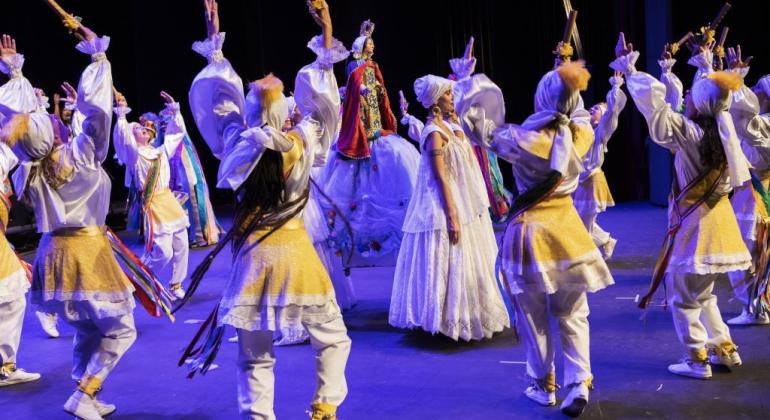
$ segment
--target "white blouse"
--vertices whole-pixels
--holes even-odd
[[[76,48],[92,57],[92,62],[83,72],[79,83],[77,108],[84,116],[82,131],[70,142],[56,147],[60,154],[60,164],[71,171],[67,182],[57,189],[52,188],[43,177],[40,170],[32,170],[40,165],[40,161],[22,163],[13,176],[15,189],[19,196],[28,195],[33,204],[39,232],[46,233],[62,228],[104,225],[109,208],[111,185],[110,178],[101,166],[108,154],[112,103],[113,99],[111,65],[104,54],[109,45],[109,37],[105,36],[88,41],[81,41]],[[17,88],[10,98],[15,103],[36,102],[34,91],[23,88],[24,83],[16,83]]]

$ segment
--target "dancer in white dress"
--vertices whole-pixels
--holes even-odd
[[[415,81],[415,93],[424,107],[431,110],[431,117],[421,133],[422,158],[417,181],[403,227],[404,235],[397,263],[391,300],[389,324],[403,328],[421,328],[432,333],[441,333],[455,340],[478,340],[487,338],[509,326],[510,322],[504,302],[495,280],[495,258],[498,250],[488,209],[489,203],[483,178],[471,144],[465,136],[454,114],[452,81],[429,74]],[[442,114],[452,115],[449,121],[444,121]]]

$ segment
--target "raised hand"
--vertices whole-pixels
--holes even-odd
[[[673,49],[673,45],[670,43],[668,43],[664,45],[664,47],[663,51],[661,55],[661,59],[664,60],[672,59],[674,55]]]
[[[176,102],[173,97],[166,92],[161,90],[160,95],[166,104],[168,104]]]
[[[626,43],[624,32],[620,32],[617,44],[616,43],[615,52],[616,58],[621,57],[633,52],[633,43]]]
[[[739,68],[743,68],[748,67],[753,57],[749,57],[744,61],[742,59],[742,55],[741,46],[737,44],[737,48],[731,47],[727,49],[726,54],[726,59],[728,64],[728,68],[732,69]]]
[[[466,47],[464,54],[464,58],[467,59],[471,59],[473,56],[473,52],[474,42],[475,40],[473,36],[471,36]]]
[[[220,23],[218,11],[218,2],[215,0],[204,0],[205,14],[207,30],[207,34],[209,38],[219,33],[220,29]]]
[[[409,104],[406,99],[404,95],[402,90],[399,90],[400,99],[399,102],[401,112],[402,116],[408,115],[408,108]]]
[[[4,34],[0,38],[0,58],[5,59],[9,58],[17,53],[16,44],[15,39],[8,35]]]
[[[78,39],[83,40],[90,41],[98,36],[95,33],[87,27],[81,24],[75,29],[74,34]]]
[[[127,107],[128,105],[125,96],[116,89],[113,86],[113,92],[115,103],[117,107]]]
[[[76,89],[72,85],[65,81],[61,86],[62,91],[65,93],[65,98],[62,100],[66,103],[74,105],[77,101],[78,94]]]

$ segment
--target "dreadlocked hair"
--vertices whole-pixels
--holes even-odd
[[[713,117],[699,116],[693,120],[703,131],[703,136],[701,140],[699,148],[701,163],[705,166],[711,168],[715,168],[720,166],[726,162],[726,158],[719,133],[716,121]]]
[[[286,183],[283,173],[283,162],[281,153],[266,148],[255,168],[240,188],[238,193],[239,199],[236,205],[236,221],[242,222],[247,218],[258,212],[263,214],[268,213],[278,208],[284,200],[285,196]]]

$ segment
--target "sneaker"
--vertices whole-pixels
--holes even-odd
[[[336,406],[329,404],[319,402],[313,404],[311,409],[308,413],[311,419],[312,420],[337,420],[336,411]]]
[[[669,365],[668,367],[668,371],[674,374],[699,379],[708,379],[712,377],[712,373],[711,366],[706,362],[697,362],[687,358],[680,363]]]
[[[54,313],[47,313],[39,311],[36,311],[35,314],[44,332],[51,338],[58,338],[60,334],[57,328],[57,315]]]
[[[737,350],[734,350],[728,353],[722,352],[718,352],[713,349],[709,349],[709,363],[713,365],[721,365],[725,366],[729,368],[734,368],[738,367],[742,365],[742,361],[739,354]]]
[[[524,390],[524,394],[529,398],[539,404],[543,406],[554,406],[556,402],[555,392],[549,392],[545,390],[535,383],[534,383]]]
[[[239,342],[238,335],[236,334],[228,339],[228,342],[233,343],[237,343]]]
[[[610,260],[614,252],[615,247],[617,243],[617,239],[611,238],[602,246],[604,253],[604,260]]]
[[[582,414],[589,400],[589,387],[584,381],[576,384],[571,385],[569,394],[562,403],[560,408],[562,413],[570,417],[577,417]]]
[[[169,290],[174,298],[180,300],[184,298],[186,294],[184,289],[182,287],[181,283],[175,283],[177,284],[172,284],[169,286]]]
[[[0,387],[9,386],[39,380],[41,376],[39,373],[31,373],[19,368],[13,367],[9,368],[3,368],[0,372]]]
[[[744,309],[740,315],[728,320],[727,323],[729,325],[770,325],[770,316],[765,312],[763,312],[758,316],[749,312],[749,311],[744,308]]]
[[[78,389],[72,394],[63,406],[64,410],[69,413],[80,419],[87,420],[102,420],[103,418],[99,412],[94,398]]]
[[[116,405],[107,403],[97,398],[94,398],[93,402],[100,416],[105,417],[109,416],[117,410]]]

